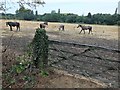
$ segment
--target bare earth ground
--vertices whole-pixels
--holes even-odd
[[[78,34],[80,30],[81,29],[76,28],[77,26],[77,24],[65,24],[65,31],[58,31],[58,25],[61,23],[49,23],[48,27],[46,29],[49,39],[56,40],[71,42],[94,45],[107,47],[108,48],[117,49],[118,47],[118,27],[116,26],[112,26],[94,25],[90,25],[93,26],[93,34],[90,34],[90,36],[86,30],[86,34],[80,33],[82,34]],[[35,29],[39,27],[40,22],[22,21],[18,21],[20,22],[21,26],[21,30],[20,32],[16,32],[15,29],[17,28],[13,28],[13,32],[9,31],[9,27],[6,27],[5,24],[6,20],[0,20],[0,25],[3,27],[0,27],[0,33],[2,33],[2,42],[3,50],[5,46],[9,44],[9,46],[7,52],[2,55],[3,70],[3,74],[7,72],[7,71],[11,66],[11,65],[15,64],[15,57],[18,55],[22,55],[26,46],[32,39],[34,37]],[[32,87],[47,87],[51,88],[58,87],[64,88],[71,87],[81,87],[85,88],[90,87],[104,87],[106,86],[102,83],[103,84],[97,83],[97,84],[92,82],[92,81],[85,79],[77,79],[71,76],[60,74],[57,73],[50,70],[49,73],[51,74],[47,77],[42,77],[37,73],[38,71],[32,73],[32,74],[26,71],[27,73],[20,74],[20,75],[14,77],[18,80],[17,81],[16,84],[9,85],[4,76],[3,79],[3,87],[27,87],[27,84],[22,80],[21,79],[23,75],[24,74],[26,74],[32,76],[32,75],[36,76],[35,80],[36,80],[35,85],[31,86]],[[8,38],[10,38],[13,33],[13,36],[11,40]],[[10,20],[13,21],[17,21],[19,20]]]

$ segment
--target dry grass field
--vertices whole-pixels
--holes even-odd
[[[62,41],[79,43],[82,44],[87,44],[91,45],[102,46],[108,48],[117,49],[118,47],[118,27],[116,26],[98,25],[89,25],[93,27],[93,33],[89,35],[87,30],[85,34],[83,32],[80,34],[79,35],[80,28],[76,28],[78,24],[60,23],[49,22],[47,27],[46,30],[47,34],[49,37],[49,39]],[[9,69],[11,65],[15,64],[14,58],[19,55],[22,55],[23,51],[24,53],[24,48],[32,39],[34,37],[36,28],[38,28],[41,22],[35,21],[31,21],[13,20],[0,20],[0,31],[2,39],[2,44],[3,50],[9,43],[9,46],[7,52],[3,53],[2,57],[3,69],[3,74],[5,74],[8,69]],[[36,84],[32,87],[43,87],[43,88],[47,87],[51,88],[56,87],[56,88],[60,86],[58,85],[61,84],[60,88],[63,87],[67,88],[70,87],[74,88],[77,87],[81,87],[85,88],[86,87],[90,88],[101,87],[105,87],[105,85],[104,84],[100,84],[94,83],[90,81],[83,79],[82,79],[78,80],[72,77],[61,75],[54,73],[50,71],[51,76],[45,77],[43,78],[34,72],[34,74],[36,77],[35,79],[37,84]],[[25,83],[23,80],[21,81],[22,74],[19,75],[14,77],[19,80],[15,83],[17,84],[10,85],[12,84],[9,85],[7,80],[3,77],[3,86],[6,87],[25,87]],[[20,32],[16,32],[16,28],[14,27],[13,26],[13,31],[11,31],[10,32],[9,27],[6,27],[5,22],[7,22],[8,21],[13,21],[20,22],[20,26],[21,30]],[[60,24],[64,24],[65,26],[65,31],[59,31],[58,28]],[[10,43],[10,38],[12,34],[13,36]],[[27,73],[31,75],[33,74]],[[76,83],[71,83],[73,82],[75,82]],[[79,81],[81,80],[81,82]],[[68,83],[69,81],[70,83]]]
[[[57,23],[49,22],[49,24],[47,28],[46,29],[47,33],[49,37],[49,39],[55,39],[65,41],[75,42],[83,44],[89,44],[93,45],[102,46],[109,48],[118,48],[118,26],[114,26],[100,25],[89,25],[93,27],[93,34],[88,34],[88,31],[86,31],[86,34],[83,34],[83,32],[80,34],[79,35],[80,28],[77,28],[77,26],[78,24],[61,23]],[[7,20],[0,20],[0,23],[2,27],[0,28],[2,33],[7,32],[11,33],[15,32],[15,33],[15,35],[24,36],[29,36],[29,35],[33,37],[35,32],[35,29],[39,27],[39,23],[41,22],[31,21],[25,21],[19,20],[20,23],[21,25],[21,30],[20,32],[16,32],[15,31],[16,28],[13,28],[13,32],[11,32],[9,31],[9,27],[6,27],[5,23]],[[65,31],[59,31],[58,28],[60,24],[64,24],[65,26]],[[8,20],[10,21],[18,21],[18,20]]]

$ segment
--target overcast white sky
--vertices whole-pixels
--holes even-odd
[[[52,3],[65,2],[80,2],[78,3],[83,2],[87,2],[85,3],[92,2],[118,2],[118,0],[44,0],[45,2]]]
[[[36,1],[45,1],[47,3],[56,3],[65,2],[63,3],[68,2],[118,2],[120,0],[23,0],[26,1],[31,1],[29,2]],[[6,1],[11,2],[11,1],[14,2],[18,2],[20,0],[6,0]],[[0,0],[0,2],[4,2],[5,0]]]
[[[52,9],[53,10],[56,10],[56,13],[59,8],[61,11],[61,13],[73,13],[77,14],[82,15],[82,14],[87,15],[87,13],[91,12],[92,14],[99,13],[107,13],[114,14],[115,10],[118,6],[118,1],[120,0],[43,0],[45,1],[46,4],[45,4],[43,8],[41,5],[37,7],[37,10],[39,14],[50,13]],[[7,7],[11,7],[12,8],[8,10],[7,13],[15,13],[15,10],[18,9],[19,9],[19,7],[18,3],[15,3],[19,1],[20,0],[6,0],[7,2]],[[27,8],[33,9],[35,12],[35,9],[28,7]],[[4,0],[0,0],[0,2],[2,1],[6,1]],[[28,1],[33,1],[31,0],[25,0]],[[40,0],[42,1],[44,1],[42,0]]]

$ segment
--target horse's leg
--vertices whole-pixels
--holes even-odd
[[[93,34],[92,31],[91,29],[91,34]]]
[[[89,33],[90,35],[90,31],[92,35],[92,28],[89,29]]]
[[[79,32],[79,35],[82,31],[82,30]]]
[[[10,31],[12,31],[12,26],[10,26]]]
[[[92,28],[90,31],[92,35]]]
[[[63,26],[63,30],[64,32],[64,28]]]
[[[16,26],[16,31],[18,31],[18,26]]]
[[[88,33],[89,35],[91,30],[89,28],[89,33]]]
[[[20,25],[19,27],[19,32],[20,30]]]
[[[61,28],[59,26],[59,32]]]
[[[85,31],[84,29],[84,33],[85,35]]]

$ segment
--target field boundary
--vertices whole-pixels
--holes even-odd
[[[119,87],[118,82],[118,74],[120,61],[118,60],[118,56],[120,53],[120,51],[116,49],[112,49],[103,47],[96,46],[94,45],[82,44],[70,42],[66,42],[54,40],[49,40],[50,45],[49,49],[50,49],[49,55],[49,59],[50,61],[49,65],[58,69],[64,70],[71,73],[71,72],[77,74],[82,75],[86,77],[96,79],[106,83],[106,85],[110,86],[111,87]],[[104,78],[106,79],[103,79]]]
[[[114,52],[120,53],[120,50],[118,49],[112,49],[101,46],[91,45],[87,44],[83,44],[70,42],[66,42],[54,40],[49,40],[50,43],[54,44],[58,44],[65,45],[65,44],[69,46],[72,45],[78,47],[88,47],[96,49],[101,49],[109,51]]]

